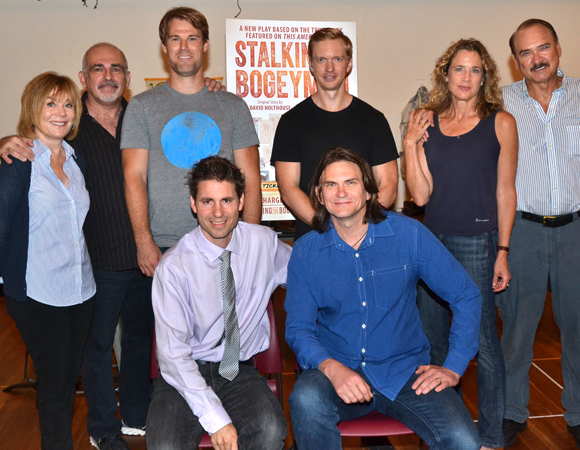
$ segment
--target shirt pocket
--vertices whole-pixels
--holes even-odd
[[[568,125],[566,127],[568,143],[568,148],[571,154],[575,156],[580,156],[580,125]]]
[[[371,271],[371,277],[376,307],[380,309],[389,310],[393,308],[404,296],[406,285],[407,272],[408,266],[405,265]]]

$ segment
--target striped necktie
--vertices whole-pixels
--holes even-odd
[[[236,377],[239,371],[239,363],[240,341],[238,320],[235,307],[236,298],[234,277],[230,265],[230,251],[226,250],[218,257],[222,261],[221,270],[221,288],[223,304],[224,326],[224,331],[225,335],[223,356],[219,368],[219,374],[230,381]]]

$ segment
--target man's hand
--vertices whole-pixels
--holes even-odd
[[[16,158],[24,162],[27,160],[34,161],[34,154],[31,148],[33,145],[33,140],[18,136],[8,136],[0,139],[0,158],[9,164],[13,163],[11,158]]]
[[[153,277],[156,268],[162,256],[162,253],[157,245],[152,241],[148,242],[137,242],[137,253],[138,263],[139,267],[143,274],[149,277]]]
[[[205,77],[205,84],[209,91],[217,92],[221,89],[222,91],[226,91],[226,86],[224,85],[219,81],[209,77]]]
[[[235,428],[232,423],[230,423],[217,431],[216,433],[211,434],[210,439],[212,445],[214,449],[219,450],[238,450],[238,445],[237,441],[238,437],[237,432]]]
[[[436,392],[440,392],[448,387],[454,387],[459,383],[460,377],[458,374],[450,370],[439,366],[431,365],[421,365],[414,374],[421,374],[413,384],[412,388],[416,393],[417,395],[426,394],[434,389]]]
[[[359,374],[333,359],[328,359],[319,364],[319,370],[325,374],[329,379],[338,395],[346,404],[357,403],[362,403],[371,401],[373,395],[368,384],[362,378]]]
[[[509,269],[507,258],[507,252],[503,251],[499,251],[494,266],[494,276],[492,282],[493,293],[497,293],[506,289],[509,285],[511,279],[511,275]]]

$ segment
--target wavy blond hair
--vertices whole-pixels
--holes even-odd
[[[486,120],[497,110],[505,110],[503,99],[501,92],[498,71],[496,63],[482,43],[475,39],[462,39],[452,44],[436,62],[436,66],[431,75],[433,85],[433,89],[429,92],[429,101],[425,109],[432,110],[435,114],[439,115],[449,110],[451,106],[451,96],[446,79],[447,74],[452,61],[459,51],[464,50],[478,53],[482,61],[483,69],[484,73],[483,78],[483,86],[479,89],[476,106],[476,111],[480,120]]]

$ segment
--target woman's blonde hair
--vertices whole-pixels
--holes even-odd
[[[35,128],[35,123],[39,123],[39,120],[47,99],[63,95],[69,99],[73,106],[75,111],[75,115],[73,126],[65,138],[71,140],[77,136],[82,110],[82,106],[81,97],[77,86],[70,78],[53,72],[46,72],[39,75],[29,82],[25,88],[21,98],[21,111],[19,121],[17,128],[18,134],[30,139],[36,139]]]
[[[451,96],[446,79],[452,61],[459,51],[464,50],[478,53],[482,61],[483,69],[483,84],[479,90],[476,105],[476,111],[480,120],[485,120],[491,116],[494,111],[501,110],[505,110],[503,99],[499,85],[500,83],[497,66],[495,62],[483,44],[479,41],[475,39],[461,39],[450,46],[441,57],[437,60],[435,69],[431,75],[433,85],[433,89],[429,92],[429,101],[425,108],[434,111],[435,114],[441,114],[447,111],[451,106]]]

